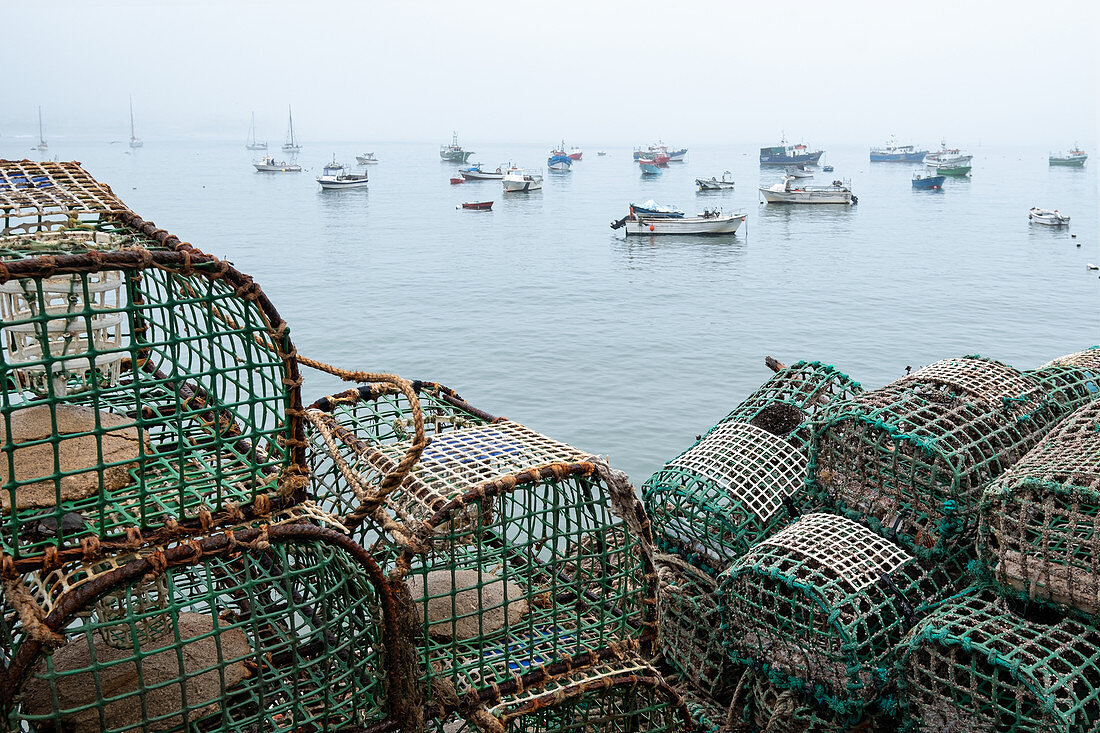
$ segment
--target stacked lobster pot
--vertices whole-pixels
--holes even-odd
[[[936,603],[965,587],[982,490],[1037,443],[1063,411],[1036,380],[1000,363],[977,356],[937,362],[878,390],[863,393],[826,411],[812,450],[810,493],[830,511],[806,514],[741,557],[721,580],[722,614],[734,658],[750,663],[777,688],[799,691],[842,716],[877,710],[893,712],[897,660],[902,641],[914,626]]]
[[[702,726],[706,720],[723,719],[745,670],[729,658],[717,612],[716,577],[759,542],[780,530],[797,516],[796,505],[807,479],[813,419],[822,409],[861,392],[860,385],[831,366],[815,362],[800,362],[788,367],[768,359],[776,374],[689,448],[655,473],[643,486],[643,496],[659,550],[657,564],[660,575],[659,618],[661,652],[699,702],[696,718]],[[708,714],[704,708],[708,701],[713,709]]]
[[[656,580],[649,523],[631,484],[600,459],[472,406],[443,386],[381,375],[344,373],[366,385],[317,401],[308,411],[316,499],[321,509],[339,516],[351,535],[379,558],[399,617],[385,645],[401,690],[390,690],[403,730],[557,731],[561,730],[678,731],[691,727],[683,701],[648,662],[656,650]]]
[[[137,217],[77,164],[0,161],[0,569],[0,710],[9,728],[83,731],[152,729],[255,730],[389,726],[380,654],[382,577],[376,562],[306,500],[306,446],[297,367],[286,325],[252,279]]]
[[[984,491],[977,544],[980,587],[945,604],[917,628],[908,644],[903,669],[903,703],[916,729],[932,731],[954,724],[961,729],[994,729],[1004,720],[1017,720],[1022,729],[1085,730],[1094,728],[1100,717],[1100,506],[1100,401],[1091,401],[1067,416],[1044,440]],[[1096,349],[1051,362],[1062,371],[1084,356],[1094,359],[1089,369],[1095,368]]]

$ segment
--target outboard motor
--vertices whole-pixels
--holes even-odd
[[[613,221],[610,225],[610,229],[616,230],[623,227],[628,219],[629,219],[630,215],[624,216],[624,217],[617,221]]]

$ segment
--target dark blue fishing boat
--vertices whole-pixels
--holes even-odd
[[[931,172],[918,171],[913,174],[912,182],[912,186],[917,189],[937,190],[942,189],[945,179],[945,175],[937,175]]]

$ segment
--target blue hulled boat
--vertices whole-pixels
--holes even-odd
[[[760,149],[759,161],[761,165],[775,165],[808,164],[815,165],[823,154],[822,150],[812,151],[804,144],[788,145],[784,139],[779,146],[764,147]]]
[[[918,171],[913,174],[912,183],[913,188],[930,190],[935,189],[942,189],[945,179],[945,175],[938,175],[932,172]]]
[[[553,171],[569,171],[574,161],[567,155],[553,154],[548,159],[548,168]]]
[[[870,148],[870,162],[895,162],[922,163],[929,150],[917,150],[915,145],[898,145],[896,139],[891,137],[885,146]]]
[[[637,161],[642,171],[643,175],[658,175],[662,172],[661,169],[655,161],[648,159],[639,159]]]

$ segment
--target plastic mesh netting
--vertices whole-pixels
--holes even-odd
[[[1100,346],[1094,346],[1088,349],[1059,357],[1033,370],[1027,370],[1026,374],[1041,383],[1048,393],[1068,410],[1075,409],[1100,397]]]
[[[899,702],[910,730],[935,731],[1092,731],[1100,718],[1100,633],[1092,626],[1054,615],[1021,617],[989,590],[973,589],[941,605],[914,629],[903,655]]]
[[[730,568],[719,585],[720,607],[728,646],[737,659],[763,671],[779,688],[804,691],[815,704],[826,704],[843,715],[860,711],[873,701],[892,678],[897,645],[928,605],[953,592],[966,567],[963,559],[935,562],[922,560],[856,522],[840,516],[818,513],[805,515],[772,537],[761,541]]]
[[[793,515],[792,497],[803,488],[808,474],[808,446],[812,433],[812,418],[827,406],[861,392],[860,386],[835,368],[815,362],[802,362],[781,369],[687,451],[670,461],[643,485],[643,497],[660,547],[712,572],[719,572],[757,541],[785,525]]]
[[[54,599],[50,610],[37,624],[20,587],[34,592],[34,574],[4,582],[3,657],[12,685],[0,695],[11,725],[74,731],[190,730],[296,730],[361,726],[384,720],[386,708],[380,659],[381,615],[377,587],[381,574],[362,550],[337,533],[303,524],[226,533],[167,549],[149,548],[128,558],[115,558],[104,572],[75,565],[64,574],[95,576],[86,582],[50,584],[66,591]]]
[[[1069,605],[1089,614],[1100,615],[1100,402],[1090,402],[1062,421],[1043,441],[985,491],[978,545],[980,558],[1000,590],[1023,597]]]
[[[823,501],[922,554],[945,552],[951,544],[971,538],[976,527],[981,490],[1033,447],[1064,412],[1061,404],[1051,399],[1037,381],[997,361],[974,356],[939,361],[891,384],[840,404],[826,415],[814,449],[812,472]]]

